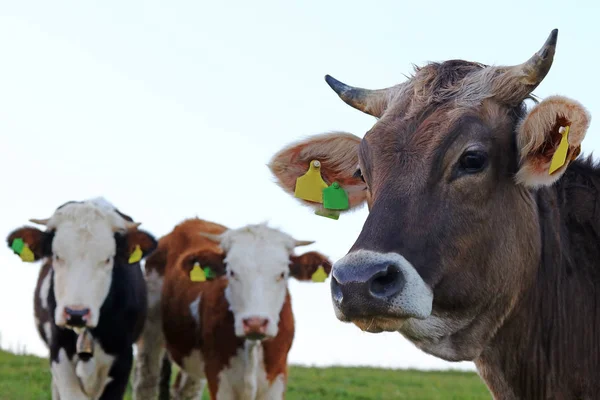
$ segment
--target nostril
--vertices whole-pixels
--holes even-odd
[[[342,302],[343,298],[343,296],[341,288],[339,283],[332,274],[330,283],[331,289],[332,297],[334,301],[338,304]]]
[[[388,265],[385,271],[379,272],[372,277],[369,288],[371,294],[376,297],[390,297],[399,293],[402,289],[404,285],[404,278],[398,267],[394,265]]]

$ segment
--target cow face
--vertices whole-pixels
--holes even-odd
[[[370,212],[359,236],[347,255],[334,264],[331,283],[332,297],[337,317],[370,332],[399,331],[427,352],[449,360],[474,359],[532,281],[540,258],[540,236],[535,191],[556,182],[577,155],[590,121],[589,115],[579,103],[557,95],[544,100],[527,113],[524,101],[547,73],[553,58],[557,32],[553,31],[543,48],[526,63],[513,67],[487,67],[480,64],[457,60],[431,64],[419,69],[407,82],[388,89],[372,91],[350,87],[330,77],[326,80],[345,102],[379,119],[363,139],[344,133],[320,135],[287,147],[273,157],[270,167],[284,189],[293,194],[295,180],[305,173],[311,160],[320,160],[322,177],[329,184],[335,181],[348,190],[351,208],[366,202]],[[552,159],[558,151],[567,126],[569,130],[561,164],[551,170]]]
[[[150,253],[156,246],[156,240],[149,234],[137,229],[138,224],[126,220],[114,210],[90,201],[69,203],[60,208],[48,220],[31,220],[47,226],[46,232],[32,227],[26,227],[15,230],[8,237],[8,245],[26,261],[35,261],[47,257],[51,259],[53,270],[53,289],[56,305],[54,321],[59,326],[94,328],[100,319],[100,309],[110,290],[114,268],[139,268],[139,261]]]
[[[261,225],[251,225],[235,230],[229,230],[218,236],[206,234],[201,235],[217,241],[224,252],[221,256],[222,262],[225,266],[228,283],[225,295],[235,319],[235,334],[239,337],[254,339],[272,338],[277,335],[279,318],[287,293],[287,282],[290,276],[302,281],[311,281],[316,271],[328,276],[331,270],[331,264],[327,258],[316,252],[309,252],[299,256],[292,255],[295,247],[314,243],[305,241],[298,241],[283,232]],[[212,264],[216,264],[213,256]]]

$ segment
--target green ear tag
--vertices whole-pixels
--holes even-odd
[[[15,238],[17,239],[14,239],[11,245],[11,248],[15,253],[20,255],[25,245],[24,241],[20,238]]]
[[[211,280],[215,278],[216,278],[216,276],[210,267],[204,267],[203,269],[205,276],[207,280]]]
[[[325,209],[332,210],[345,210],[349,208],[349,201],[348,196],[345,190],[340,187],[339,183],[333,182],[331,186],[328,187],[323,190],[323,205]]]
[[[314,214],[324,217],[336,220],[338,220],[340,215],[339,211],[333,210],[316,210]]]

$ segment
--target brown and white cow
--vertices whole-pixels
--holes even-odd
[[[473,360],[495,399],[593,399],[600,395],[600,204],[600,168],[588,158],[576,160],[591,117],[579,102],[560,96],[548,97],[528,110],[525,101],[549,71],[554,57],[558,31],[553,30],[543,47],[525,63],[510,67],[495,67],[458,59],[419,67],[407,81],[387,89],[375,91],[351,87],[327,76],[326,81],[347,104],[379,119],[362,140],[352,134],[324,134],[289,146],[275,155],[269,166],[283,189],[293,194],[296,178],[305,173],[311,160],[319,160],[325,182],[338,182],[349,191],[351,208],[366,202],[370,211],[360,234],[347,255],[333,265],[331,291],[337,317],[370,332],[398,331],[425,352],[449,361]],[[557,169],[550,168],[556,156]]]
[[[146,361],[145,371],[140,371],[135,397],[142,398],[148,393],[155,396],[157,391],[150,392],[151,383],[143,375],[153,376],[155,386],[162,355],[157,343],[164,339],[168,355],[185,373],[178,375],[173,392],[177,399],[197,398],[207,379],[211,399],[280,399],[284,397],[287,378],[287,358],[294,336],[294,321],[287,283],[289,277],[308,282],[321,266],[327,276],[331,270],[331,262],[317,251],[294,256],[294,247],[314,243],[297,240],[285,233],[262,224],[250,225],[237,229],[228,229],[221,225],[195,218],[183,221],[170,233],[159,240],[158,248],[146,262],[146,280],[162,287],[160,300],[162,332],[165,336],[159,337],[157,323],[147,323],[143,338],[151,338],[153,346],[141,346],[139,357]],[[190,273],[196,263],[211,270],[215,278],[200,282],[190,280]]]

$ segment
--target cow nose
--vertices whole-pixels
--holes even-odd
[[[431,291],[411,264],[401,255],[394,253],[381,253],[365,250],[359,250],[347,255],[334,264],[332,269],[331,290],[332,298],[339,320],[351,320],[357,318],[388,317],[404,318],[409,317],[425,318],[430,314],[432,305],[432,295]]]
[[[90,314],[90,308],[85,308],[65,307],[64,311],[66,318],[66,324],[73,327],[85,327],[89,318]]]
[[[246,337],[259,339],[265,337],[267,328],[269,322],[267,318],[253,317],[243,319],[243,327],[244,333]]]

